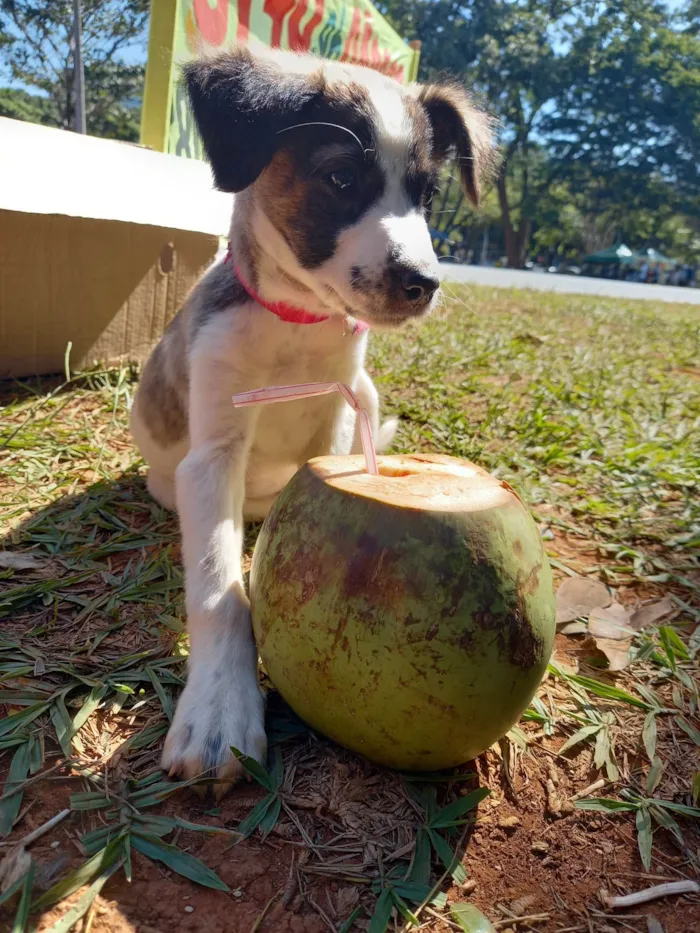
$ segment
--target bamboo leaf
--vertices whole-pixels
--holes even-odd
[[[406,880],[397,880],[392,882],[392,886],[403,898],[417,903],[421,903],[427,898],[431,891],[430,883],[422,884]]]
[[[114,865],[123,853],[123,839],[121,835],[78,868],[62,879],[37,899],[32,905],[32,912],[41,911],[66,898],[85,885],[98,873],[103,873]]]
[[[241,822],[238,827],[238,832],[243,839],[248,838],[254,831],[262,821],[275,800],[278,799],[276,794],[269,794],[259,802],[248,815]]]
[[[431,857],[430,840],[426,830],[423,826],[419,826],[417,830],[412,864],[409,874],[405,880],[423,885],[429,885],[431,872]]]
[[[267,837],[277,823],[281,810],[281,799],[276,795],[271,803],[259,825],[263,840]]]
[[[114,806],[115,802],[113,799],[99,791],[93,792],[82,792],[71,795],[70,800],[71,809],[76,811],[98,809],[103,809],[107,807]]]
[[[144,816],[132,816],[132,824],[137,826],[145,832],[163,837],[177,828],[181,828],[186,830],[200,832],[211,835],[217,835],[240,836],[238,832],[227,828],[213,825],[190,822],[179,817],[167,817],[160,815],[149,814]]]
[[[87,721],[92,714],[99,706],[103,698],[110,688],[103,685],[93,687],[93,688],[72,721],[69,734],[71,742],[73,738]]]
[[[375,909],[370,920],[367,933],[385,933],[389,923],[394,906],[393,898],[390,890],[384,889],[380,895],[375,906]]]
[[[29,773],[32,775],[36,774],[41,768],[44,762],[44,744],[43,735],[37,736],[30,736],[29,745]]]
[[[646,715],[642,732],[642,736],[646,752],[650,762],[654,762],[657,737],[656,710],[651,710]]]
[[[19,890],[23,887],[26,875],[26,874],[16,880],[13,884],[0,894],[0,906],[10,901]]]
[[[71,729],[71,720],[65,704],[64,694],[60,694],[54,701],[51,706],[50,716],[56,732],[57,739],[65,757],[70,758],[72,754],[72,750],[70,733]]]
[[[636,815],[637,839],[640,856],[645,869],[648,873],[651,865],[651,854],[653,837],[653,833],[650,815],[646,807],[638,807]]]
[[[134,831],[131,836],[132,844],[135,849],[153,860],[160,861],[172,870],[196,883],[206,887],[228,892],[229,888],[213,871],[197,858],[173,846],[162,842],[158,837]]]
[[[561,755],[570,749],[592,737],[602,728],[602,723],[593,725],[585,726],[572,735],[559,750],[558,754]]]
[[[27,930],[31,899],[31,893],[34,881],[35,867],[34,861],[31,860],[29,867],[22,880],[22,891],[12,929],[12,933],[23,933]]]
[[[635,804],[608,798],[588,798],[590,799],[579,800],[575,801],[575,808],[600,812],[629,811],[633,811],[638,808]]]
[[[613,756],[612,749],[611,750],[609,756],[606,760],[605,765],[606,774],[609,781],[615,783],[619,780],[619,771]]]
[[[362,912],[362,907],[358,906],[342,924],[338,930],[338,933],[349,933],[358,918]]]
[[[594,760],[594,764],[597,769],[601,769],[608,760],[610,755],[610,737],[608,728],[604,727],[597,733],[595,747]]]
[[[664,767],[660,758],[656,757],[653,761],[646,778],[645,789],[648,796],[652,795],[654,791],[658,786],[663,772]]]
[[[677,724],[689,737],[696,745],[700,746],[700,732],[693,726],[682,716],[675,716],[674,719]]]
[[[254,759],[244,754],[236,748],[232,746],[231,751],[247,773],[265,788],[269,791],[273,791],[274,787],[271,777],[263,766]]]
[[[83,835],[80,839],[80,843],[87,855],[93,855],[107,846],[111,840],[122,833],[124,829],[123,825],[116,823],[106,826],[101,826]]]
[[[566,674],[550,664],[549,668],[553,668],[553,672],[557,676],[577,684],[583,687],[595,695],[605,699],[615,700],[629,704],[638,708],[647,709],[650,704],[619,688],[604,683],[593,678],[586,677],[581,675]]]
[[[27,778],[30,764],[30,752],[29,741],[25,741],[14,753],[0,803],[0,836],[5,836],[10,833],[19,813],[23,797],[23,785]]]
[[[652,817],[661,827],[671,832],[678,842],[681,847],[684,847],[684,840],[679,826],[675,819],[667,812],[662,808],[652,805],[649,808]]]
[[[27,725],[43,713],[49,708],[49,704],[45,703],[39,703],[11,715],[0,720],[0,736],[12,733],[14,731]]]
[[[124,843],[124,871],[127,882],[131,883],[132,879],[132,872],[131,839],[129,834],[125,836]]]
[[[166,691],[153,669],[150,665],[146,664],[145,669],[159,699],[164,712],[169,721],[172,722],[174,712],[173,707],[172,699]]]
[[[438,856],[457,884],[463,884],[467,879],[467,874],[463,867],[457,854],[452,850],[447,842],[436,832],[430,827],[428,831],[431,842]]]
[[[686,661],[690,659],[687,647],[673,627],[669,626],[662,626],[658,628],[660,636],[665,647],[670,646],[675,657]]]
[[[664,705],[656,693],[652,689],[641,684],[635,684],[636,689],[647,702],[651,708],[651,710],[657,712],[662,709]]]
[[[693,679],[687,671],[681,668],[677,668],[675,672],[676,676],[691,694],[697,695],[698,691],[698,685]]]
[[[464,903],[456,903],[450,907],[450,912],[453,919],[458,925],[464,933],[496,933],[495,928],[488,918],[472,904]]]
[[[413,926],[419,926],[420,922],[415,914],[411,910],[395,889],[391,890],[393,902],[403,917]]]
[[[662,807],[692,818],[700,819],[700,808],[692,807],[665,800],[655,799],[653,803],[657,806]]]
[[[406,789],[418,804],[425,815],[427,822],[433,817],[436,811],[436,803],[437,791],[435,786],[430,785],[426,786],[422,784],[418,785],[407,782]]]
[[[282,786],[284,778],[283,758],[279,747],[272,747],[270,754],[271,761],[270,772],[270,776],[272,785],[275,790],[279,790]]]
[[[71,909],[46,931],[46,933],[70,933],[81,918],[85,916],[109,878],[119,867],[119,863],[109,868],[85,891]]]
[[[428,824],[432,829],[443,828],[451,825],[457,820],[464,816],[464,814],[478,806],[478,804],[490,794],[489,788],[479,788],[437,811],[433,817],[429,820]]]

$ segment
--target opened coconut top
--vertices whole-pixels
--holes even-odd
[[[381,456],[377,458],[379,474],[371,474],[366,471],[364,458],[360,455],[318,457],[308,462],[307,467],[328,485],[348,493],[371,498],[397,507],[436,511],[473,512],[502,506],[516,494],[509,486],[471,462],[447,456],[426,454]]]

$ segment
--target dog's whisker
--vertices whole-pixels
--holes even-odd
[[[339,124],[322,121],[309,121],[311,122],[300,123],[284,128],[278,131],[277,136],[295,129],[314,126],[324,126],[338,129],[347,133],[353,137],[364,153],[374,151],[365,149],[359,137],[350,129]]]

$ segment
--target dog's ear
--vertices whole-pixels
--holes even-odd
[[[484,181],[495,167],[496,155],[493,139],[493,125],[490,117],[475,107],[466,91],[459,84],[448,82],[425,85],[417,88],[417,97],[427,112],[433,135],[433,157],[438,164],[453,159],[458,162],[463,189],[473,204],[478,206]]]
[[[183,68],[184,79],[196,123],[213,172],[217,188],[226,192],[239,192],[252,184],[271,160],[278,145],[277,135],[319,93],[306,76],[286,74],[272,62],[256,58],[244,47],[228,53],[187,63]]]

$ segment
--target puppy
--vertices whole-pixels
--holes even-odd
[[[219,190],[236,193],[230,232],[230,254],[211,268],[193,290],[148,360],[134,401],[131,423],[132,435],[149,466],[148,489],[163,506],[177,509],[181,526],[190,649],[188,679],[164,746],[163,769],[189,777],[208,772],[216,776],[218,793],[241,774],[231,746],[262,762],[265,756],[264,703],[257,676],[257,659],[241,564],[244,518],[262,519],[284,485],[310,457],[361,451],[356,415],[338,395],[258,407],[233,408],[232,394],[275,384],[339,381],[350,384],[369,413],[379,449],[391,441],[394,423],[380,424],[377,392],[364,367],[368,328],[394,327],[427,314],[435,306],[440,278],[426,218],[440,166],[455,158],[465,192],[475,205],[493,153],[490,120],[473,106],[467,93],[454,83],[406,87],[368,68],[289,53],[234,48],[231,52],[185,65],[184,76],[194,117]]]

